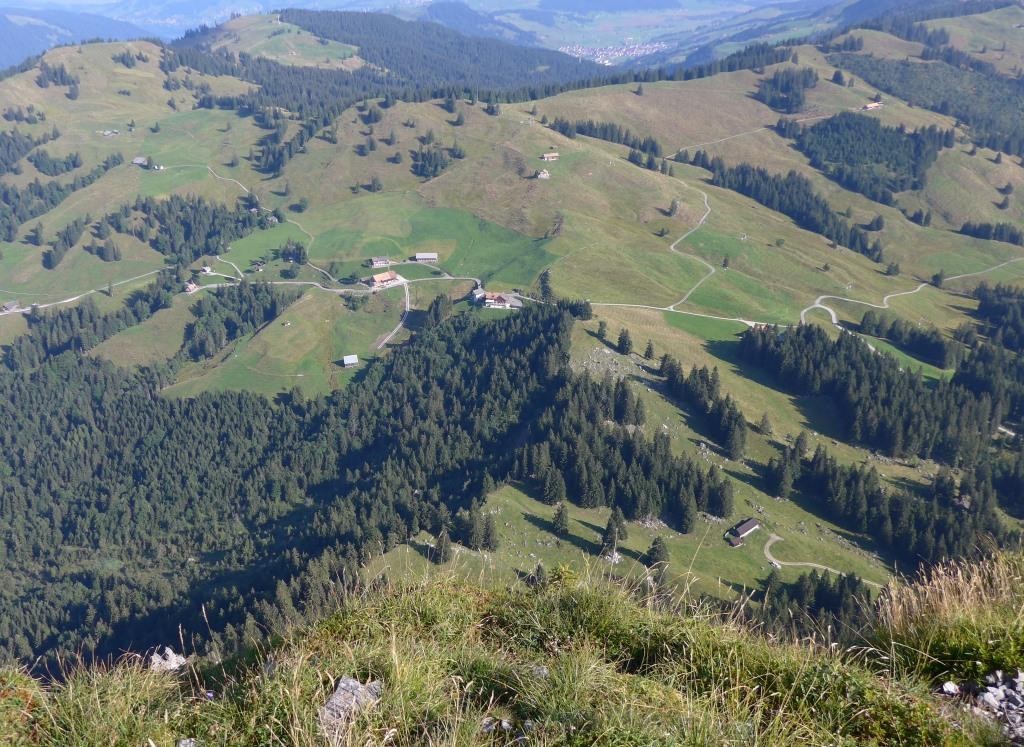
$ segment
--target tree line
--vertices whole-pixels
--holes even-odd
[[[609,375],[601,381],[575,375],[567,377],[560,396],[539,414],[530,427],[530,444],[517,450],[511,476],[536,486],[544,502],[554,505],[569,499],[584,507],[608,506],[619,509],[629,521],[656,516],[683,533],[691,531],[700,511],[727,518],[733,511],[733,495],[731,482],[715,467],[705,470],[689,457],[672,455],[668,436],[658,432],[652,440],[646,438],[640,428],[645,420],[642,404],[624,380],[612,381]]]
[[[0,182],[0,237],[7,241],[16,241],[19,227],[25,222],[52,210],[71,194],[92,184],[109,171],[123,163],[122,155],[117,153],[109,156],[100,164],[87,173],[76,176],[72,181],[63,184],[55,180],[42,183],[37,178],[24,187],[20,187],[4,182]]]
[[[83,163],[80,155],[77,151],[70,153],[63,157],[53,157],[43,148],[29,155],[28,159],[38,171],[47,176],[57,176],[80,167]]]
[[[269,227],[271,214],[259,209],[258,204],[251,196],[241,199],[233,207],[192,195],[172,195],[165,199],[138,196],[133,203],[126,203],[100,220],[115,232],[133,236],[149,245],[155,250],[181,265],[188,265],[203,256],[214,256],[224,251],[231,242],[247,235],[255,230]]]
[[[964,235],[986,240],[991,240],[1014,244],[1020,246],[1024,245],[1024,231],[1011,223],[993,223],[967,221],[961,226],[960,233]]]
[[[892,317],[869,310],[863,315],[860,325],[860,331],[864,334],[888,340],[919,358],[944,369],[953,368],[957,365],[961,357],[962,349],[958,343],[945,337],[940,330],[933,326],[922,327],[897,317]]]
[[[735,191],[793,219],[800,227],[826,237],[838,245],[844,246],[879,263],[884,259],[882,243],[877,239],[872,241],[868,233],[859,227],[850,225],[846,219],[834,210],[825,198],[818,194],[809,180],[793,170],[784,176],[770,173],[767,169],[744,163],[730,168],[719,158],[710,159],[704,151],[698,151],[690,163],[712,171],[712,182],[715,186]]]
[[[731,396],[722,394],[718,369],[698,368],[694,365],[688,375],[684,375],[683,366],[673,357],[666,354],[661,359],[660,372],[665,378],[667,391],[670,395],[691,405],[710,426],[712,439],[721,445],[729,459],[741,459],[745,451],[748,427],[746,419]]]
[[[794,69],[790,67],[776,71],[771,77],[762,78],[759,82],[756,98],[771,108],[787,114],[797,113],[804,108],[806,100],[806,90],[814,88],[818,81],[818,74],[811,68]]]
[[[211,358],[230,342],[255,332],[278,317],[283,310],[298,298],[300,291],[289,289],[283,290],[265,283],[252,283],[244,282],[237,286],[218,288],[211,293],[204,294],[192,309],[193,320],[186,326],[183,350],[191,359],[196,360]]]
[[[812,325],[803,325],[783,331],[763,326],[744,332],[739,351],[744,361],[770,370],[785,389],[795,394],[828,396],[837,405],[845,438],[895,457],[915,455],[954,465],[975,465],[983,457],[992,436],[1013,404],[1005,389],[995,391],[979,382],[970,384],[956,377],[930,384],[917,372],[904,372],[893,357],[873,352],[863,341],[851,334],[842,334],[832,341],[823,329]],[[997,385],[1004,385],[1004,376],[992,371],[998,378]]]
[[[0,175],[8,173],[20,174],[20,167],[18,162],[34,148],[57,139],[61,135],[55,125],[51,131],[42,133],[38,136],[22,133],[19,129],[15,128],[9,131],[0,131]]]
[[[981,329],[993,344],[999,345],[1017,353],[1024,352],[1024,292],[1019,287],[1001,283],[991,286],[982,281],[972,294],[978,301],[978,308],[972,313],[982,321]]]
[[[763,583],[763,592],[758,609],[747,608],[748,619],[775,635],[780,635],[797,640],[813,638],[819,641],[835,642],[844,648],[863,644],[875,620],[869,587],[854,574],[840,575],[813,571],[802,574],[793,582],[785,583],[778,570],[773,568]]]
[[[955,132],[932,126],[909,132],[903,127],[886,127],[876,118],[852,112],[844,112],[809,127],[803,127],[791,120],[780,120],[776,129],[782,136],[795,139],[798,148],[809,158],[811,165],[850,190],[858,192],[877,202],[888,205],[894,204],[894,193],[924,187],[928,170],[934,163],[941,148],[955,145]]]
[[[659,158],[664,154],[661,144],[654,138],[650,136],[642,137],[633,133],[629,129],[617,124],[609,122],[599,122],[592,120],[578,120],[573,122],[561,117],[557,117],[549,124],[552,129],[569,138],[575,138],[577,134],[627,146],[632,150],[638,151],[646,157],[651,156]]]
[[[970,128],[972,140],[980,146],[1016,155],[1024,155],[1024,119],[1020,116],[1024,108],[1024,90],[1019,81],[1000,76],[954,66],[939,59],[926,64],[910,60],[891,60],[856,54],[829,54],[829,63],[853,73],[877,88],[899,97],[913,105],[955,117]]]
[[[786,448],[769,462],[766,473],[769,491],[781,497],[790,497],[795,489],[801,493],[803,502],[815,512],[824,514],[851,531],[868,534],[886,551],[898,559],[914,566],[967,555],[978,550],[987,538],[1006,539],[1007,533],[996,510],[997,502],[990,469],[986,463],[963,474],[958,484],[948,469],[941,470],[929,488],[919,493],[895,490],[885,485],[874,467],[842,465],[820,445],[808,460],[798,443]]]

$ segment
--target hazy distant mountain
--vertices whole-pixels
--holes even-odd
[[[133,24],[99,15],[59,10],[39,10],[15,8],[0,8],[0,38],[5,42],[0,47],[0,68],[8,67],[56,45],[74,43],[88,39],[122,39],[139,38],[149,35],[145,30]]]
[[[475,10],[464,2],[434,2],[425,8],[423,19],[439,23],[463,34],[473,36],[493,37],[523,45],[540,45],[540,39],[533,33],[521,29],[492,15]]]

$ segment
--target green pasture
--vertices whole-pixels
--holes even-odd
[[[401,288],[396,288],[374,296],[370,303],[358,312],[349,310],[340,296],[316,290],[308,291],[276,319],[250,336],[231,345],[217,358],[211,361],[186,365],[179,374],[178,382],[164,391],[168,396],[193,396],[204,391],[249,390],[269,396],[297,387],[309,395],[322,394],[345,385],[360,369],[342,369],[340,361],[345,354],[358,354],[362,367],[376,355],[376,343],[397,324],[404,307],[404,298]]]
[[[656,535],[663,537],[669,550],[668,576],[683,590],[732,600],[767,576],[771,569],[762,551],[770,533],[776,532],[786,539],[773,547],[773,553],[782,560],[802,561],[808,558],[841,566],[881,583],[889,577],[885,567],[842,542],[826,523],[819,528],[812,517],[789,502],[772,502],[760,516],[765,526],[742,547],[732,549],[722,538],[730,523],[699,520],[693,532],[685,535],[664,526],[628,525],[628,538],[619,544],[620,562],[611,570],[619,576],[643,571],[639,562]],[[609,564],[598,556],[602,534],[609,515],[608,509],[584,509],[569,503],[570,530],[567,537],[557,537],[550,527],[555,508],[537,500],[532,486],[510,484],[489,495],[485,509],[495,517],[501,542],[496,552],[475,552],[459,545],[451,565],[439,569],[424,558],[433,539],[426,533],[372,561],[366,569],[368,578],[381,573],[407,578],[452,568],[461,576],[508,584],[534,571],[539,563],[549,571],[558,565]],[[738,488],[737,517],[746,517],[751,511],[744,485]],[[783,569],[784,577],[795,580],[799,569]]]
[[[222,26],[212,44],[215,49],[226,48],[236,53],[241,52],[270,59],[282,64],[304,66],[339,67],[355,55],[356,47],[331,40],[324,40],[292,24],[281,22],[278,15],[253,15],[233,18]]]

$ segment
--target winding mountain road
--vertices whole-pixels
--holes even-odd
[[[831,295],[819,296],[812,305],[807,307],[800,312],[800,323],[806,323],[806,314],[815,309],[825,310],[829,315],[833,325],[838,326],[838,317],[835,311],[822,302],[826,300],[833,300],[868,306],[879,309],[889,309],[889,299],[916,294],[931,284],[926,282],[921,282],[918,286],[911,290],[892,293],[883,297],[881,305],[861,300]],[[1024,261],[1024,257],[1009,260],[983,270],[952,276],[944,279],[948,282],[970,277],[980,276],[1017,262]]]
[[[819,570],[842,576],[847,575],[836,569],[821,564],[810,562],[791,562],[781,561],[774,557],[771,552],[772,545],[779,541],[783,541],[782,537],[773,533],[767,541],[764,547],[764,554],[766,558],[770,563],[783,567],[801,567]],[[863,578],[859,579],[866,584],[878,588],[883,588],[881,584]]]

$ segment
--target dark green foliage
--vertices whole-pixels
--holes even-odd
[[[821,641],[840,644],[843,648],[864,644],[875,621],[870,593],[866,584],[854,575],[820,574],[816,571],[802,575],[793,583],[783,583],[778,573],[773,569],[766,582],[761,608],[752,616],[775,634],[781,634],[796,640],[813,637]]]
[[[554,533],[563,537],[569,535],[569,519],[568,510],[565,503],[561,501],[558,505],[552,521]]]
[[[91,219],[87,216],[76,220],[59,230],[51,248],[43,254],[42,263],[48,269],[54,269],[60,262],[66,254],[78,241]]]
[[[798,70],[787,68],[775,72],[770,78],[763,78],[758,85],[757,97],[761,102],[778,111],[792,114],[803,110],[806,98],[805,91],[816,86],[818,79],[817,73],[812,68],[805,68]]]
[[[170,306],[173,293],[180,289],[181,283],[170,271],[158,274],[156,281],[131,296],[126,306],[113,314],[101,314],[91,298],[87,298],[74,307],[52,312],[35,310],[26,316],[30,332],[15,339],[4,351],[3,363],[12,371],[26,371],[38,367],[47,359],[68,351],[86,352],[99,343],[120,331],[143,321],[159,310]]]
[[[438,294],[431,302],[427,310],[424,320],[424,327],[428,329],[437,326],[441,324],[451,317],[453,310],[453,305],[450,297],[445,294]]]
[[[99,314],[88,303],[53,315],[30,315],[30,335],[15,341],[6,354],[14,371],[0,379],[0,529],[13,539],[3,554],[5,614],[0,617],[0,644],[6,656],[75,650],[86,641],[100,653],[175,640],[179,624],[200,645],[209,628],[223,647],[238,646],[243,630],[281,623],[282,615],[309,614],[332,604],[339,579],[357,579],[359,564],[426,528],[437,536],[452,514],[483,493],[487,474],[509,474],[516,457],[509,441],[539,446],[551,415],[532,418],[526,413],[567,407],[601,385],[568,375],[560,368],[568,347],[571,318],[551,306],[532,306],[508,318],[484,324],[474,315],[460,315],[397,349],[344,391],[309,400],[293,394],[276,404],[249,393],[206,394],[194,399],[165,399],[158,391],[170,379],[165,371],[128,372],[75,352],[88,349],[124,320]],[[250,324],[259,324],[259,287],[225,289],[222,296],[204,297],[199,318],[205,325],[234,313]],[[615,440],[597,413],[588,412],[574,430]],[[107,558],[115,546],[119,565],[111,568],[69,562],[71,557]],[[53,569],[42,586],[26,570],[37,563]],[[483,546],[498,541],[484,520]],[[650,447],[638,434],[637,459]],[[519,423],[535,423],[526,434]]]
[[[828,201],[815,191],[808,178],[793,171],[784,176],[769,173],[766,169],[745,164],[734,167],[726,167],[720,159],[709,160],[702,150],[695,155],[694,164],[709,169],[713,172],[713,184],[722,188],[731,189],[747,196],[768,207],[792,218],[803,228],[820,234],[837,243],[877,261],[882,260],[882,248],[878,240],[872,243],[867,233],[858,227],[851,227],[847,221],[829,205]]]
[[[628,529],[625,518],[620,507],[614,506],[610,516],[610,521],[615,527],[618,540],[623,540],[628,539]]]
[[[555,299],[555,293],[550,278],[550,269],[546,269],[541,272],[538,279],[538,283],[541,295],[541,300],[547,303],[552,303]]]
[[[960,346],[948,339],[935,327],[922,327],[896,317],[888,317],[869,309],[863,316],[860,326],[861,333],[887,339],[912,354],[941,368],[953,368],[959,360]]]
[[[438,564],[446,564],[453,558],[453,550],[447,527],[443,527],[437,535],[432,555],[434,562]]]
[[[618,532],[618,528],[614,516],[610,516],[603,532],[600,551],[601,556],[612,556],[617,550],[618,543],[620,539]]]
[[[46,120],[45,112],[37,108],[30,103],[24,110],[20,106],[12,107],[6,107],[3,111],[2,115],[4,120],[28,124],[33,125]]]
[[[580,120],[573,122],[557,116],[550,126],[555,130],[568,137],[573,138],[578,134],[626,146],[643,154],[644,158],[651,155],[659,158],[663,153],[662,145],[651,136],[641,137],[632,133],[629,129],[617,124],[608,122],[596,122],[592,120]]]
[[[542,497],[545,502],[551,505],[562,503],[566,500],[566,487],[565,480],[560,471],[549,467],[544,473]]]
[[[274,257],[290,262],[293,262],[302,265],[308,263],[308,250],[304,243],[293,239],[288,239],[285,244],[274,250]]]
[[[112,55],[112,60],[121,64],[130,69],[135,67],[137,60],[130,50],[126,49],[121,52]]]
[[[1006,223],[1000,223],[996,224],[986,223],[965,222],[961,228],[959,233],[981,239],[1006,242],[1020,246],[1024,246],[1024,231],[1012,224]]]
[[[437,177],[442,172],[450,165],[451,160],[445,150],[437,146],[425,148],[421,147],[417,152],[413,153],[412,173],[427,180]]]
[[[62,158],[52,158],[44,148],[29,155],[28,159],[36,168],[40,172],[47,176],[57,176],[72,170],[81,166],[82,162],[81,155],[77,152],[71,153]]]
[[[455,515],[454,528],[455,538],[463,545],[474,550],[479,550],[484,547],[485,535],[484,519],[478,503],[474,501],[469,509],[459,509]]]
[[[80,82],[77,77],[69,73],[63,64],[56,66],[52,66],[44,61],[39,63],[39,72],[36,78],[37,85],[41,88],[46,88],[51,85],[64,86],[75,86]]]
[[[493,514],[487,514],[484,519],[483,536],[483,549],[493,552],[497,550],[500,542],[496,523]]]
[[[617,345],[619,352],[624,355],[628,355],[631,354],[633,347],[631,336],[628,329],[622,328],[619,333]]]
[[[672,455],[668,437],[660,433],[651,441],[629,426],[642,424],[643,409],[626,383],[597,382],[583,377],[573,377],[566,382],[559,400],[547,407],[531,425],[533,445],[518,450],[513,477],[539,482],[548,496],[546,484],[552,472],[563,476],[569,498],[583,507],[611,506],[620,508],[625,519],[634,520],[649,516],[660,517],[680,532],[691,532],[699,510],[706,510],[713,494],[731,490],[728,479],[717,473],[705,472],[693,459]]]
[[[37,137],[20,132],[17,128],[8,131],[0,132],[0,175],[13,172],[20,168],[17,163],[37,146],[50,142],[58,138],[60,134],[55,126],[51,132],[43,133]]]
[[[218,288],[202,297],[192,310],[195,319],[186,327],[184,352],[195,361],[212,357],[228,343],[254,332],[277,317],[281,311],[298,297],[299,292],[294,290],[282,290],[268,284],[243,282],[239,286]]]
[[[849,439],[894,456],[915,455],[954,464],[976,464],[990,437],[1013,404],[1004,384],[995,392],[988,391],[982,382],[958,383],[956,379],[927,384],[918,373],[903,372],[894,358],[872,352],[862,340],[846,333],[831,341],[821,328],[803,325],[782,332],[766,326],[745,331],[739,351],[744,361],[769,369],[786,390],[803,395],[826,395],[838,405],[842,428]]]
[[[993,287],[983,282],[975,290],[973,295],[978,301],[978,306],[974,314],[983,321],[982,331],[995,343],[1018,353],[1024,352],[1024,291],[1017,286],[998,284]]]
[[[1009,458],[1000,460],[995,464],[993,482],[996,489],[1000,505],[1013,516],[1019,518],[1024,518],[1024,451],[1018,451]]]
[[[571,314],[575,319],[587,321],[593,318],[593,311],[591,303],[587,300],[575,299],[558,299],[556,303],[559,308]],[[542,293],[544,288],[543,278],[545,273],[542,273]],[[547,285],[550,286],[549,279]]]
[[[934,126],[910,132],[904,129],[883,126],[877,118],[851,112],[843,112],[822,122],[800,130],[796,137],[797,147],[808,156],[813,167],[822,171],[845,187],[887,205],[894,204],[893,193],[924,187],[927,171],[935,161],[941,147],[952,147],[955,141],[953,130],[944,131]]]
[[[689,403],[709,424],[712,438],[720,444],[730,459],[740,459],[744,454],[748,429],[746,421],[732,397],[721,393],[719,374],[717,368],[710,371],[705,367],[698,369],[695,365],[688,375],[684,376],[682,367],[674,357],[666,355],[662,358],[660,372],[666,379],[666,388],[671,396]],[[728,516],[731,511],[731,493],[727,501],[719,497],[716,508],[712,513],[719,516]]]
[[[885,486],[874,468],[841,465],[820,446],[806,463],[793,449],[786,450],[768,465],[769,482],[791,476],[807,499],[818,505],[838,523],[855,532],[866,532],[897,558],[910,563],[933,563],[947,558],[968,555],[978,550],[987,537],[1003,538],[1006,532],[996,511],[996,494],[993,487],[991,471],[986,467],[965,473],[958,486],[947,469],[941,471],[930,488],[922,495],[893,490]],[[776,494],[784,495],[780,487]]]
[[[1014,422],[1019,422],[1024,416],[1024,361],[1013,353],[1000,346],[976,342],[974,347],[960,364],[953,379],[953,383],[967,388],[979,396],[992,398],[994,412],[1006,412],[1006,418]]]
[[[121,261],[122,257],[120,248],[109,238],[101,244],[94,243],[88,244],[84,247],[86,251],[105,262]],[[104,222],[99,225],[106,225]]]
[[[660,566],[662,567],[668,563],[669,559],[669,555],[667,547],[663,538],[659,535],[654,538],[649,548],[643,558],[643,563],[649,567]]]
[[[173,195],[166,199],[138,197],[134,203],[122,205],[119,210],[106,216],[105,221],[117,232],[133,235],[146,242],[155,250],[184,264],[189,264],[203,256],[214,256],[221,253],[230,242],[249,234],[255,229],[268,227],[268,214],[241,203],[233,208],[192,195],[186,196]]]

